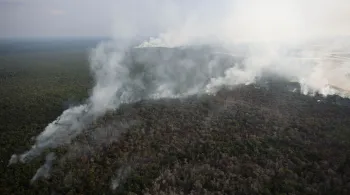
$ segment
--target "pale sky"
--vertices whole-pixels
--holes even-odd
[[[227,39],[249,40],[258,39],[288,39],[306,37],[337,35],[350,35],[350,0],[0,0],[0,38],[11,37],[53,37],[72,36],[76,37],[97,36],[130,37],[138,35],[149,35],[158,36],[161,32],[163,39],[182,42],[205,37],[223,37]]]
[[[39,37],[84,36],[109,36],[118,30],[115,23],[121,20],[126,23],[131,22],[136,19],[138,20],[137,26],[146,26],[152,20],[161,18],[152,14],[155,10],[160,11],[161,8],[158,6],[156,0],[146,1],[140,0],[54,0],[0,0],[0,38],[9,37]],[[179,2],[186,6],[182,6],[191,10],[195,5],[202,1],[197,0],[183,4],[187,0],[179,0]],[[158,2],[162,2],[173,7],[168,0]],[[116,12],[120,12],[127,16],[121,16]]]
[[[113,18],[112,13],[113,6],[109,6],[113,1],[74,0],[0,0],[0,37],[35,37],[80,36],[105,36],[110,34],[111,32]]]

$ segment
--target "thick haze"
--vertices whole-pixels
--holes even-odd
[[[161,4],[167,4],[174,12],[176,17],[179,17],[179,12],[175,11],[176,8],[166,1],[160,1],[161,5],[155,1],[143,1],[111,0],[0,0],[0,38],[25,37],[60,37],[113,36],[116,31],[120,31],[117,26],[121,22],[130,22],[135,25],[139,26],[142,31],[137,33],[139,35],[156,35],[159,28],[154,25],[150,24],[155,18],[161,19],[159,14],[172,14],[163,12],[163,8]],[[195,9],[196,5],[201,4],[210,4],[203,1],[197,0],[189,2],[183,0],[179,0],[176,5],[183,11],[188,12]]]
[[[350,0],[267,0],[263,1],[255,0],[220,0],[216,1],[204,0],[187,1],[183,0],[149,0],[145,1],[133,0],[15,0],[0,0],[0,37],[50,37],[73,36],[112,36],[117,37],[121,36],[152,35],[156,36],[162,33],[169,33],[163,38],[169,41],[185,42],[189,39],[199,38],[226,39],[238,41],[250,41],[258,39],[298,39],[307,37],[326,36],[350,36],[350,27],[348,18],[350,18]],[[176,33],[176,39],[169,32]]]
[[[113,0],[104,1],[84,0],[0,0],[0,37],[4,38],[19,37],[60,37],[73,36],[77,37],[86,36],[107,36],[111,34],[112,20],[113,18],[111,14],[113,7]]]

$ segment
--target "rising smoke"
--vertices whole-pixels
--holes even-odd
[[[115,40],[101,43],[90,53],[90,68],[95,80],[95,85],[89,98],[84,104],[67,109],[40,134],[36,137],[36,142],[30,150],[20,155],[13,155],[10,164],[20,161],[25,163],[40,155],[44,150],[68,144],[85,130],[87,126],[110,110],[118,109],[121,104],[133,102],[143,99],[154,99],[168,97],[184,97],[195,94],[214,93],[222,86],[231,86],[253,83],[267,71],[302,84],[302,93],[311,94],[318,92],[325,95],[334,94],[346,96],[350,88],[349,76],[350,68],[350,41],[345,37],[350,35],[350,27],[347,20],[350,16],[350,3],[345,0],[332,1],[328,0],[311,1],[291,0],[273,0],[261,1],[257,0],[213,1],[188,5],[183,1],[169,1],[151,0],[139,2],[141,1],[118,2],[116,10]],[[132,45],[134,38],[143,34],[158,34],[137,45]],[[118,42],[117,38],[127,40],[122,43]]]

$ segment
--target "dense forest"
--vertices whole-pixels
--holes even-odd
[[[31,179],[37,170],[45,161],[44,157],[27,164],[8,165],[11,154],[25,152],[33,143],[33,138],[68,107],[83,102],[89,95],[93,82],[88,67],[88,54],[85,49],[77,51],[60,51],[19,53],[0,56],[0,161],[0,194],[350,194],[350,105],[349,100],[335,96],[325,98],[318,95],[312,97],[289,91],[287,85],[293,84],[278,80],[271,80],[268,86],[252,85],[238,86],[232,89],[221,89],[216,96],[209,95],[195,96],[178,99],[145,100],[123,105],[114,112],[110,112],[91,125],[69,145],[54,150],[60,158],[55,161],[50,176],[31,183]]]
[[[88,53],[83,50],[73,52],[45,52],[17,53],[12,55],[0,56],[0,119],[0,134],[1,173],[0,190],[7,194],[11,194],[15,193],[22,194],[29,190],[28,182],[35,171],[35,167],[28,167],[21,169],[14,169],[7,166],[9,158],[14,153],[22,152],[29,148],[31,144],[31,139],[43,130],[48,123],[53,120],[72,104],[76,104],[82,102],[87,97],[92,84],[91,78],[88,67]]]

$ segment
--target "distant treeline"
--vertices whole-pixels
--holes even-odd
[[[118,43],[127,43],[133,45],[131,46],[136,46],[140,44],[145,40],[148,40],[149,37],[140,36],[127,41],[122,39],[113,38],[113,39],[106,37],[101,37],[79,38],[81,37],[73,38],[28,38],[6,39],[0,39],[0,55],[6,55],[24,53],[52,51],[58,52],[61,51],[70,51],[83,50],[93,48],[102,41],[106,41],[111,40],[115,41]]]
[[[94,39],[39,39],[41,40],[36,39],[30,40],[32,39],[28,39],[22,40],[24,39],[12,40],[0,40],[0,55],[5,55],[23,53],[37,52],[54,51],[65,51],[80,50],[87,49],[95,47],[98,43],[105,39],[99,39]]]

